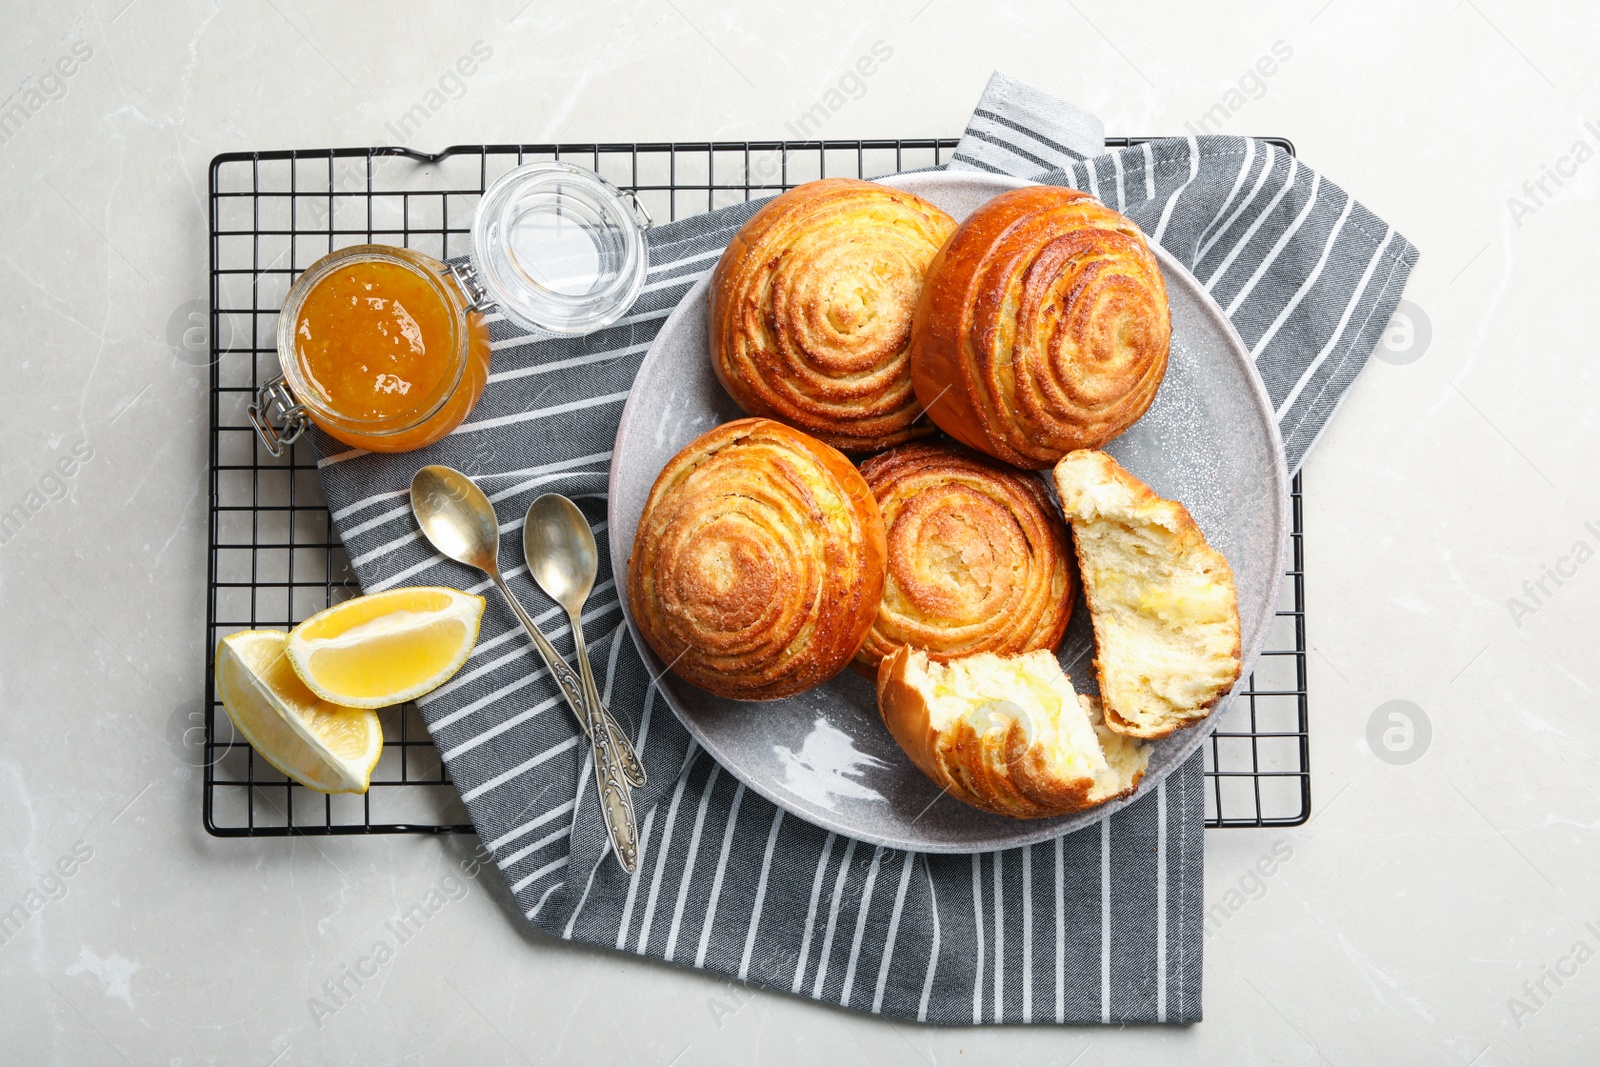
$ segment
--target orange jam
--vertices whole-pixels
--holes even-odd
[[[292,336],[280,336],[280,357],[286,340],[292,348],[292,360],[283,360],[286,376],[308,416],[330,435],[350,445],[375,451],[405,451],[431,444],[458,426],[481,394],[489,366],[489,337],[481,315],[473,311],[442,263],[407,249],[367,245],[337,251],[310,267],[291,293],[284,313],[294,315]]]
[[[306,297],[295,326],[297,356],[312,386],[330,408],[357,420],[379,420],[413,412],[419,403],[436,391],[451,365],[452,316],[434,287],[408,267],[380,261],[348,265],[321,279]]]

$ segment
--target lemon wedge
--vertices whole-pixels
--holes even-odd
[[[313,693],[332,703],[353,708],[377,708],[420,697],[448,681],[466,661],[476,641],[485,604],[484,598],[444,587],[410,587],[358,597],[324,610],[300,623],[288,635],[287,656],[295,671]]]
[[[382,733],[376,711],[335,706],[310,691],[295,673],[285,654],[289,635],[279,631],[241,631],[223,638],[216,651],[215,674],[217,693],[237,729],[264,759],[292,780],[322,793],[365,793],[382,748]]]

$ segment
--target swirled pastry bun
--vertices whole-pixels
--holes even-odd
[[[1118,733],[1141,738],[1160,738],[1199,722],[1232,688],[1241,674],[1241,633],[1234,579],[1227,559],[1210,545],[1183,505],[1161,498],[1102,451],[1081,451],[1068,454],[1055,469],[1055,480],[1064,511],[1070,523],[1097,647],[1096,664],[1107,725]]]
[[[1171,330],[1168,300],[1160,267],[1138,226],[1085,193],[1054,186],[1030,186],[995,197],[967,218],[931,264],[914,321],[911,348],[912,378],[917,396],[939,427],[956,439],[1019,467],[1046,469],[1071,450],[1101,447],[1141,417],[1152,403],[1166,371]]]
[[[1105,729],[1094,698],[1077,694],[1052,653],[1042,650],[1011,658],[985,653],[941,663],[903,645],[882,661],[878,679],[878,706],[887,729],[917,767],[955,798],[988,812],[1019,818],[1053,817],[1088,808],[1132,793],[1146,771],[1149,747]]]
[[[661,661],[681,677],[717,695],[742,700],[778,699],[828,680],[851,660],[875,616],[883,582],[886,550],[882,520],[868,488],[855,468],[836,450],[790,427],[765,419],[743,419],[721,425],[687,445],[660,473],[645,504],[629,563],[629,606],[635,625]]]
[[[888,572],[876,619],[856,658],[857,665],[874,674],[882,658],[904,643],[942,661],[979,652],[1014,654],[1056,647],[1068,622],[1074,594],[1066,527],[1043,482],[1035,475],[1016,470],[956,443],[917,441],[871,456],[860,467],[883,515],[888,537]]]
[[[874,451],[932,431],[913,392],[907,351],[912,319],[929,263],[956,225],[951,217],[919,196],[872,182],[839,178],[808,182],[769,201],[744,224],[721,257],[709,286],[707,307],[711,356],[717,376],[740,407],[749,414],[782,420],[846,451]]]

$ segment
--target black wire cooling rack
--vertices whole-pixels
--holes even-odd
[[[870,177],[940,164],[957,143],[952,139],[457,146],[432,156],[404,148],[228,153],[213,159],[210,180],[211,379],[209,584],[206,658],[203,820],[210,834],[229,837],[472,832],[472,827],[414,705],[381,711],[385,748],[366,795],[327,797],[288,781],[237,736],[212,687],[216,642],[228,633],[247,628],[283,628],[360,591],[325,506],[310,441],[301,440],[280,460],[260,448],[244,410],[258,384],[277,375],[276,315],[293,278],[324,253],[353,243],[374,242],[411,246],[441,259],[465,254],[472,213],[482,192],[499,173],[529,160],[563,159],[591,167],[620,188],[635,192],[656,220],[675,219],[769,194],[824,176]],[[1292,559],[1268,645],[1242,696],[1234,701],[1206,748],[1207,826],[1285,826],[1303,823],[1310,815],[1301,489],[1298,475],[1293,482]],[[1144,138],[1108,139],[1110,147],[1138,143]],[[1271,140],[1292,153],[1289,141]]]

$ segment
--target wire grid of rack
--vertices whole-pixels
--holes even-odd
[[[635,192],[656,220],[673,219],[776,193],[817,177],[874,176],[941,164],[956,145],[955,139],[457,146],[433,155],[392,147],[222,154],[213,159],[210,180],[211,303],[210,508],[203,814],[205,829],[220,837],[472,832],[472,826],[414,705],[383,709],[384,749],[367,794],[325,796],[290,782],[236,734],[211,684],[217,640],[239,629],[287,628],[316,611],[360,592],[325,505],[311,443],[303,439],[281,460],[264,453],[244,412],[257,384],[276,375],[276,314],[295,275],[329,251],[363,241],[404,245],[443,259],[465,254],[473,209],[486,186],[508,168],[537,159],[561,159],[589,166],[620,188]],[[1311,814],[1300,478],[1293,482],[1292,560],[1267,648],[1248,684],[1206,746],[1207,826],[1285,826],[1303,823]],[[1144,138],[1115,138],[1112,147],[1138,143]]]

